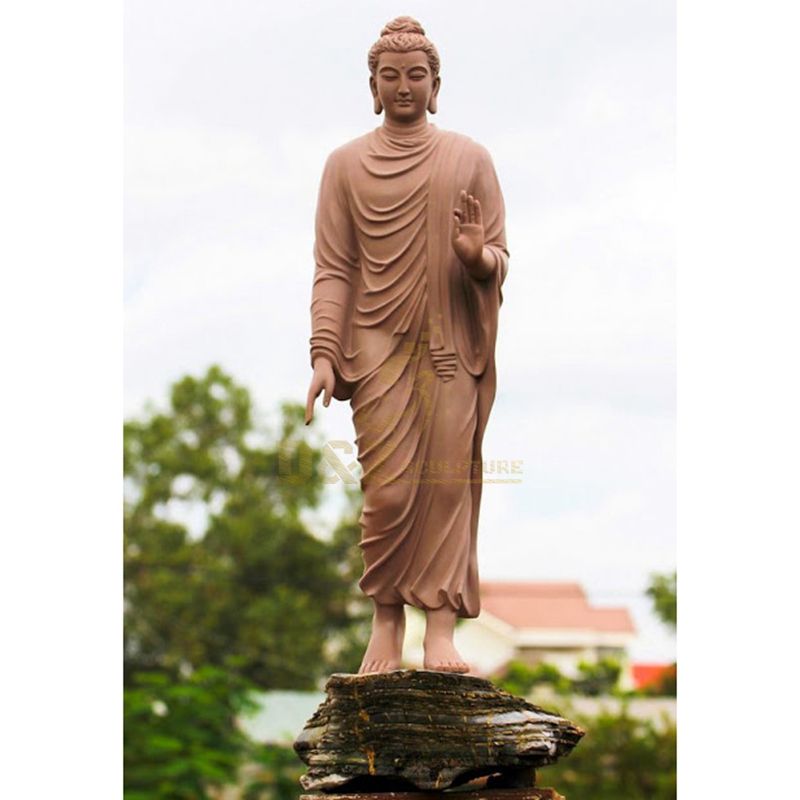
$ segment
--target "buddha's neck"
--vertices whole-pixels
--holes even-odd
[[[384,116],[383,129],[392,136],[400,138],[407,137],[417,137],[428,129],[429,125],[426,115],[418,120],[407,124],[395,122]]]

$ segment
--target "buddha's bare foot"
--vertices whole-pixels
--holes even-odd
[[[375,603],[375,609],[373,619],[371,636],[359,670],[359,674],[388,672],[400,668],[405,627],[404,605],[386,605]]]
[[[456,618],[456,612],[445,606],[440,608],[426,611],[427,626],[423,643],[424,649],[424,668],[431,670],[458,673],[469,673],[469,666],[456,650],[453,641]]]
[[[429,670],[458,673],[469,673],[469,665],[462,658],[455,648],[452,641],[445,637],[426,637],[424,644],[424,668]]]

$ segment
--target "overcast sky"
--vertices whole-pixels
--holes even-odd
[[[147,400],[163,401],[168,384],[187,372],[199,373],[216,361],[252,390],[257,405],[268,413],[283,399],[303,400],[310,376],[308,349],[314,211],[321,168],[330,150],[378,125],[368,90],[367,52],[385,22],[401,13],[417,17],[440,52],[442,83],[435,125],[470,135],[490,149],[505,196],[510,263],[498,343],[498,396],[484,442],[485,459],[522,461],[521,484],[486,486],[481,515],[479,558],[484,579],[579,580],[594,600],[631,607],[641,637],[632,653],[640,660],[674,658],[674,640],[653,617],[642,594],[650,573],[675,567],[675,338],[674,273],[675,13],[672,1],[597,0],[532,2],[387,2],[272,3],[261,0],[132,0],[126,4],[125,70],[126,166],[125,413],[137,414]],[[317,415],[326,438],[353,442],[348,404],[335,404]]]

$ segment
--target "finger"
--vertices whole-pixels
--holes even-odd
[[[480,201],[476,198],[474,201],[474,208],[475,220],[474,220],[476,224],[482,224],[482,211]]]
[[[470,194],[468,198],[469,220],[472,225],[475,221],[475,205],[474,197]]]
[[[314,404],[316,398],[314,394],[313,395],[313,390],[309,390],[307,398],[306,408],[305,413],[305,424],[308,425],[313,420],[313,416]]]
[[[467,192],[463,189],[460,194],[461,207],[462,215],[462,220],[468,220],[467,197]]]
[[[323,404],[326,408],[330,405],[331,397],[333,391],[333,387],[332,382],[326,382],[324,387]]]

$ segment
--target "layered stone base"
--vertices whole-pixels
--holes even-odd
[[[551,788],[540,788],[533,787],[522,789],[491,789],[438,792],[434,791],[414,792],[387,792],[340,794],[331,794],[313,793],[300,795],[300,800],[567,800]]]
[[[585,732],[556,713],[539,708],[494,686],[489,681],[471,676],[422,670],[401,670],[380,674],[331,676],[326,687],[327,698],[308,722],[293,747],[309,769],[300,781],[304,790],[334,793],[337,798],[349,797],[409,800],[459,786],[465,787],[457,796],[466,800],[478,800],[469,783],[483,777],[486,785],[478,790],[484,800],[489,792],[501,792],[492,797],[520,800],[557,797],[551,790],[535,789],[535,769],[569,754]]]

